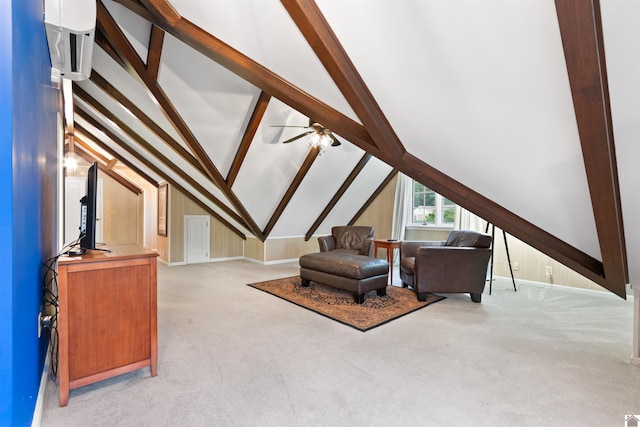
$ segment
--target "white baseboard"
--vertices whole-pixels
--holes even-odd
[[[559,287],[565,290],[575,291],[577,292],[610,297],[615,298],[620,298],[620,297],[608,291],[582,288],[559,284],[533,281],[522,279],[515,279],[516,285],[523,284],[541,287]],[[499,276],[494,275],[493,278],[496,279],[500,279],[506,281],[512,286],[511,277]],[[627,294],[627,299],[633,299],[633,294]]]
[[[46,387],[48,379],[48,375],[51,359],[51,348],[52,342],[50,338],[49,342],[49,346],[47,348],[46,355],[40,382],[36,403],[32,420],[31,427],[40,427],[42,420]]]
[[[242,259],[252,262],[257,263],[263,265],[272,265],[288,263],[294,262],[298,262],[300,258],[287,259],[281,260],[267,261],[263,261],[251,258],[245,257]]]
[[[299,261],[299,258],[295,258],[291,259],[287,259],[270,261],[265,262],[264,265],[271,265],[288,263],[297,262]]]
[[[237,256],[235,257],[228,257],[214,258],[210,259],[210,262],[221,262],[225,261],[242,260],[246,258],[243,256]]]

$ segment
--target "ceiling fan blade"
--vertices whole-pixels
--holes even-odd
[[[271,125],[271,127],[276,127],[283,128],[287,127],[294,128],[308,128],[308,126],[303,126],[285,125]]]
[[[301,138],[314,132],[315,131],[308,131],[301,134],[289,139],[285,141],[283,141],[283,144],[286,144],[294,141]]]
[[[330,145],[334,147],[342,145],[340,141],[332,134],[330,134],[330,136],[333,141],[334,142]]]

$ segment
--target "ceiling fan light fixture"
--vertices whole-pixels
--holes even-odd
[[[323,134],[320,138],[320,145],[323,149],[331,145],[332,141],[331,137],[329,135],[325,134]]]
[[[319,133],[315,132],[311,137],[309,140],[309,144],[312,148],[313,147],[319,146],[321,141],[321,137]]]
[[[77,170],[78,166],[78,162],[73,152],[69,152],[65,154],[64,159],[64,166],[67,170],[71,172],[75,172]]]

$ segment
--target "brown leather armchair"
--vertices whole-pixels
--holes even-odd
[[[374,228],[369,226],[336,226],[332,228],[332,234],[328,236],[324,236],[318,237],[319,246],[321,252],[328,251],[338,251],[347,252],[358,255],[373,256],[373,252]]]
[[[429,293],[469,293],[473,302],[479,303],[485,286],[488,264],[491,253],[492,236],[488,234],[465,230],[454,230],[449,235],[447,241],[404,241],[400,243],[400,276],[404,287],[412,287],[417,294],[418,300],[424,301]]]

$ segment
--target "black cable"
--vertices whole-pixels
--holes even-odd
[[[50,364],[51,380],[55,382],[57,378],[58,356],[59,345],[58,344],[58,335],[57,322],[59,310],[58,299],[58,278],[57,263],[60,256],[68,254],[70,250],[77,246],[84,235],[81,233],[79,237],[74,241],[64,246],[57,255],[50,258],[43,263],[45,268],[43,280],[43,314],[48,316],[48,311],[52,312],[51,317],[46,328],[50,333],[50,356],[51,354]]]

